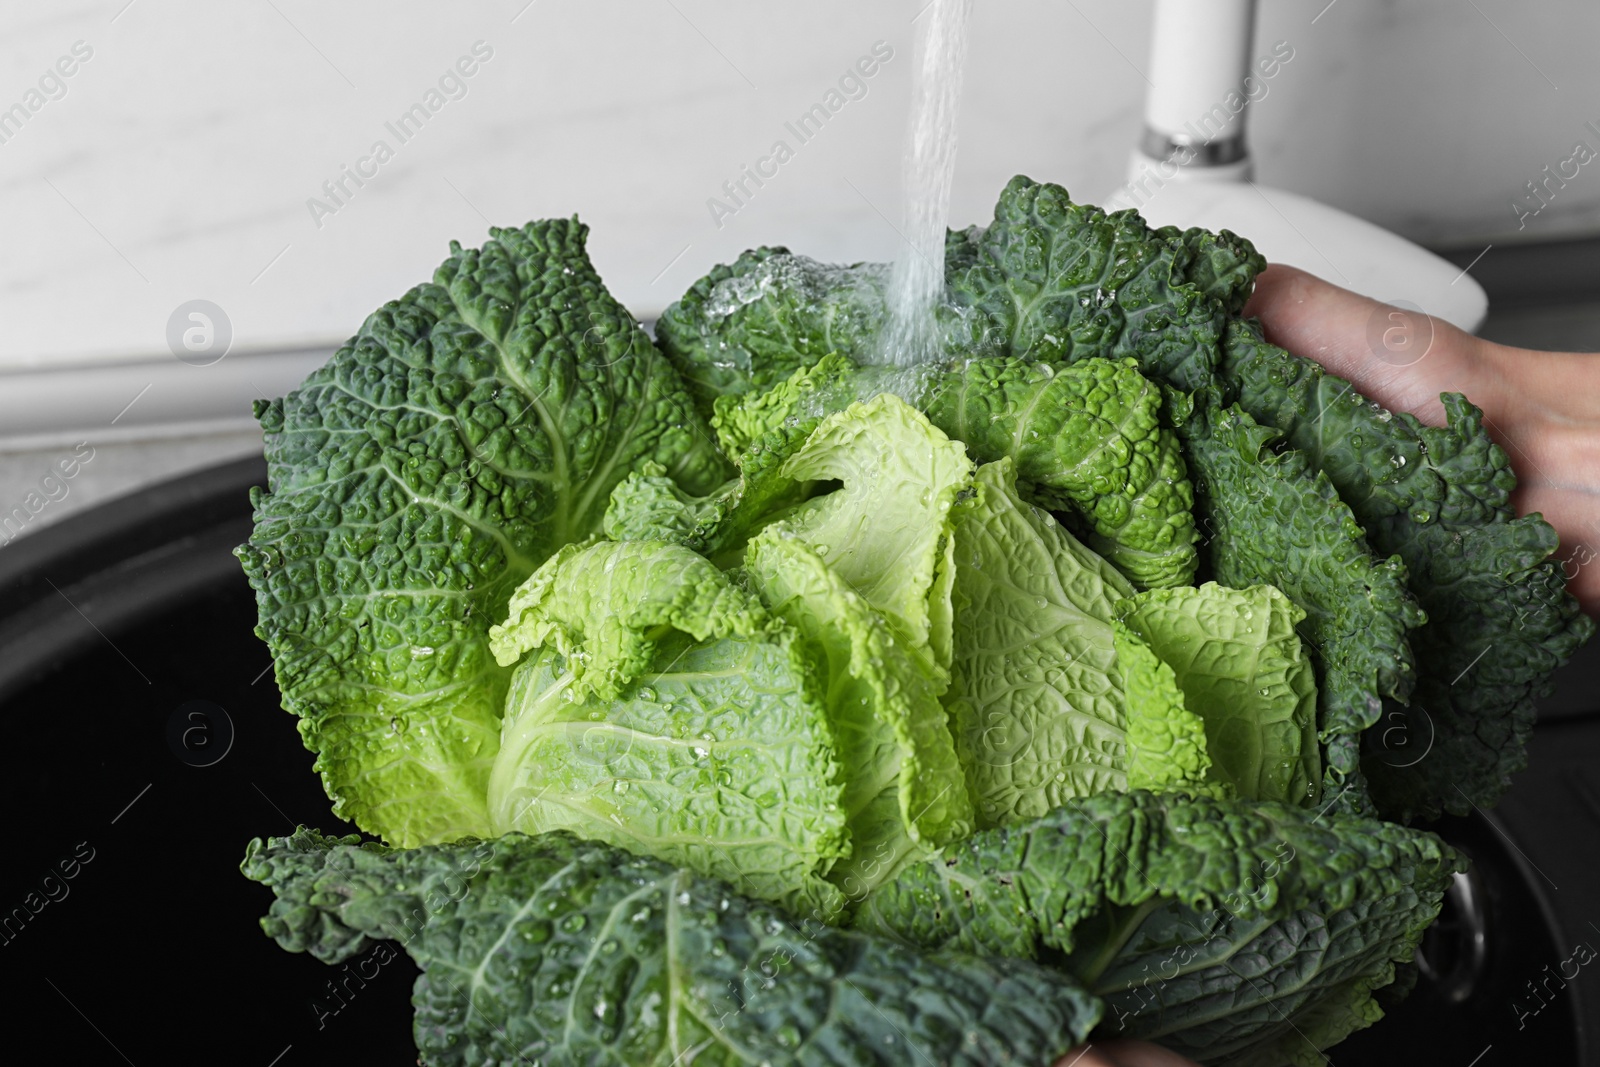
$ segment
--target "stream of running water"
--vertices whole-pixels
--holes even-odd
[[[888,297],[890,321],[880,340],[879,362],[906,368],[938,360],[943,350],[935,313],[944,290],[944,249],[956,147],[956,121],[966,49],[966,25],[974,0],[933,0],[918,20],[926,19],[917,48],[912,102],[902,172],[902,235],[905,239],[893,266]]]

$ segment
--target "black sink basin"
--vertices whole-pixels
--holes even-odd
[[[8,1017],[48,1039],[52,1060],[76,1064],[214,1063],[414,1063],[408,993],[416,971],[403,954],[371,976],[353,975],[280,950],[257,926],[272,896],[237,873],[247,840],[308,824],[329,831],[351,829],[334,818],[290,717],[281,711],[264,644],[253,635],[254,601],[231,551],[250,531],[249,486],[264,483],[264,464],[252,459],[176,480],[62,522],[0,551],[0,703],[13,759],[3,784],[5,809],[22,828],[0,874]],[[1413,994],[1377,1026],[1332,1051],[1333,1063],[1593,1065],[1600,965],[1560,981],[1578,945],[1600,946],[1600,728],[1591,657],[1564,672],[1563,717],[1540,726],[1529,771],[1494,815],[1443,821],[1437,829],[1476,860],[1427,945],[1425,972]]]

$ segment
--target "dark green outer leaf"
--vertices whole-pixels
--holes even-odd
[[[1248,240],[1226,229],[1216,233],[1197,227],[1181,231],[1168,225],[1154,231],[1162,240],[1183,250],[1184,275],[1187,281],[1206,295],[1220,302],[1229,315],[1236,315],[1242,310],[1252,291],[1255,277],[1266,267],[1266,261]]]
[[[1226,319],[1223,298],[1233,303],[1239,290],[1240,268],[1228,260],[1245,246],[1235,237],[1206,242],[1194,232],[1151,231],[1133,210],[1108,214],[1097,207],[1072,203],[1065,188],[1014,177],[999,197],[993,222],[984,232],[971,231],[947,241],[946,333],[953,350],[965,355],[1006,355],[1033,360],[1069,363],[1088,356],[1133,356],[1148,372],[1189,390],[1211,382]]]
[[[515,587],[554,549],[598,530],[612,488],[636,465],[652,459],[688,491],[708,491],[728,473],[675,374],[624,308],[607,293],[583,250],[587,229],[574,219],[533,222],[521,229],[497,229],[482,250],[453,249],[433,279],[371,314],[359,333],[285,398],[256,404],[265,435],[270,491],[254,493],[256,530],[237,552],[258,598],[259,633],[271,648],[280,687],[339,814],[399,844],[485,833],[483,787],[498,741],[499,715],[510,671],[494,664],[484,637]]]
[[[1448,427],[1430,429],[1408,414],[1393,415],[1353,390],[1351,382],[1326,374],[1320,366],[1266,342],[1254,322],[1230,323],[1220,376],[1227,387],[1237,393],[1237,403],[1259,421],[1282,430],[1287,444],[1303,453],[1337,485],[1343,498],[1376,539],[1381,533],[1391,540],[1404,540],[1404,531],[1438,523],[1453,527],[1511,520],[1514,514],[1509,497],[1517,482],[1505,454],[1484,432],[1481,412],[1456,394],[1447,394]]]
[[[300,830],[291,838],[252,842],[242,868],[248,877],[271,886],[277,897],[262,927],[284,947],[336,963],[362,950],[369,940],[398,939],[423,970],[415,987],[416,1039],[424,1064],[442,1065],[523,1062],[547,1067],[794,1064],[839,1067],[860,1064],[1043,1067],[1087,1034],[1100,1015],[1100,1004],[1062,973],[1021,961],[992,961],[954,952],[918,953],[889,940],[790,919],[773,908],[743,900],[723,883],[562,833],[394,852]]]
[[[1319,736],[1327,747],[1323,795],[1339,810],[1363,811],[1369,801],[1358,786],[1360,733],[1378,721],[1384,696],[1404,701],[1415,680],[1407,633],[1425,618],[1407,587],[1405,567],[1398,557],[1375,559],[1359,527],[1330,482],[1298,452],[1273,453],[1267,446],[1280,435],[1235,407],[1220,409],[1209,392],[1201,394],[1192,416],[1179,428],[1208,536],[1201,555],[1215,580],[1238,589],[1258,584],[1274,584],[1307,613],[1297,629],[1320,663]]]
[[[1408,960],[1461,859],[1433,835],[1375,820],[1316,813],[1272,802],[1227,801],[1136,792],[1076,800],[1043,818],[984,832],[908,869],[866,899],[855,925],[926,948],[939,947],[1026,959],[1053,957],[1109,998],[1107,1024],[1115,1030],[1153,1036],[1207,1062],[1258,1062],[1232,1058],[1259,1044],[1287,1058],[1305,1055],[1292,1019],[1316,1017],[1312,1043],[1322,1047],[1378,1017],[1368,992],[1393,980],[1395,962]]]
[[[1192,390],[1211,381],[1227,314],[1239,312],[1264,261],[1249,242],[1228,231],[1149,229],[1132,210],[1108,214],[1094,206],[1072,204],[1065,189],[1017,176],[1003,190],[991,225],[946,233],[947,304],[940,310],[950,354],[962,357],[1005,355],[1063,363],[1089,356],[1134,356],[1148,370]],[[825,266],[777,246],[744,252],[734,263],[716,267],[664,313],[657,327],[658,338],[708,417],[716,396],[769,389],[795,370],[835,351],[859,363],[875,363],[877,337],[887,319],[886,265]]]
[[[1381,810],[1397,819],[1466,813],[1472,804],[1492,805],[1509,784],[1509,775],[1526,764],[1525,746],[1535,718],[1534,699],[1548,691],[1549,677],[1595,630],[1566,590],[1553,529],[1536,515],[1515,519],[1509,496],[1516,483],[1508,458],[1484,430],[1482,412],[1457,394],[1445,394],[1446,427],[1425,427],[1410,415],[1387,412],[1314,364],[1267,343],[1251,322],[1230,327],[1222,373],[1243,409],[1284,431],[1287,444],[1303,452],[1324,471],[1362,526],[1375,550],[1402,558],[1429,622],[1411,636],[1420,678],[1409,710],[1389,710],[1364,765]]]
[[[703,416],[710,417],[715,397],[767,389],[832,351],[846,352],[860,360],[868,359],[888,315],[885,294],[889,269],[883,264],[825,265],[780,247],[763,247],[743,253],[733,264],[717,266],[664,312],[656,327],[658,341],[692,392]]]
[[[1392,892],[1358,900],[1331,915],[1312,907],[1275,920],[1243,920],[1222,910],[1203,913],[1174,904],[1158,909],[1136,930],[1092,988],[1106,998],[1108,1031],[1154,1040],[1205,1063],[1241,1067],[1279,1067],[1286,1063],[1325,1067],[1321,1051],[1383,1016],[1372,994],[1381,988],[1387,998],[1394,978],[1438,910],[1437,896],[1401,885]]]

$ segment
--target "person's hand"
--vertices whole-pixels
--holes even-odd
[[[1199,1067],[1192,1061],[1148,1042],[1124,1039],[1094,1041],[1073,1049],[1060,1059],[1053,1067]]]
[[[1442,321],[1390,308],[1290,267],[1274,265],[1259,276],[1244,315],[1261,319],[1268,340],[1354,383],[1356,390],[1392,410],[1410,412],[1429,425],[1444,425],[1440,392],[1460,392],[1483,410],[1489,435],[1507,452],[1519,483],[1512,500],[1520,516],[1538,511],[1558,531],[1568,585],[1588,614],[1600,617],[1600,565],[1588,566],[1600,553],[1600,355],[1543,352],[1505,347],[1474,337]],[[1396,360],[1370,340],[1394,314],[1401,328],[1431,332],[1431,343],[1420,358]]]

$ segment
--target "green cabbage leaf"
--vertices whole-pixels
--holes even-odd
[[[1056,969],[1021,961],[989,959],[956,952],[919,953],[891,940],[792,918],[776,908],[744,899],[723,881],[561,832],[396,851],[300,829],[291,837],[252,841],[242,867],[246,877],[270,887],[275,897],[261,926],[283,947],[336,965],[380,942],[397,942],[422,969],[413,994],[415,1039],[422,1062],[439,1067],[534,1062],[550,1067],[792,1064],[825,1067],[848,1063],[936,1063],[959,1067],[1036,1067],[1053,1062],[1086,1035],[1102,1014],[1100,1001]]]
[[[976,834],[965,843],[911,867],[869,897],[857,914],[856,927],[927,950],[950,949],[1022,960],[1052,959],[1107,1001],[1108,1031],[1153,1039],[1205,1063],[1322,1065],[1321,1049],[1382,1015],[1370,993],[1393,980],[1396,966],[1409,960],[1462,858],[1432,835],[1373,819],[1324,815],[1281,804],[1133,792],[1103,794],[1070,803],[1042,818]]]

